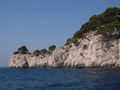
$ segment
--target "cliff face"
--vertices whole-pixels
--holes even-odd
[[[96,34],[95,30],[94,32],[87,33],[83,39],[79,39],[77,45],[72,44],[71,46],[69,45],[64,46],[59,49],[55,50],[52,54],[53,55],[49,55],[43,58],[31,55],[25,54],[19,54],[11,56],[9,62],[9,67],[14,67],[18,68],[25,67],[31,67],[29,68],[36,67],[115,67],[120,67],[120,47],[120,39],[119,37],[115,38],[107,38],[102,35],[96,35]],[[115,34],[117,33],[112,33]]]

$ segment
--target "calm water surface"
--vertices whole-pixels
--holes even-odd
[[[120,90],[120,69],[116,68],[91,68],[73,69],[14,69],[4,68],[0,68],[0,90]]]

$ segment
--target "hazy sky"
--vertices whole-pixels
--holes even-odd
[[[54,44],[58,47],[62,46],[66,41],[67,38],[72,37],[75,31],[79,30],[82,24],[86,22],[92,15],[102,13],[106,8],[111,7],[120,7],[120,0],[0,0],[0,67],[4,67],[8,66],[8,59],[17,48],[23,45],[26,45],[30,51],[33,51],[37,49],[47,48],[49,45]]]

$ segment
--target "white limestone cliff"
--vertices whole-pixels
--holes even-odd
[[[9,62],[9,67],[22,68],[26,67],[30,68],[37,67],[71,67],[69,68],[76,67],[120,67],[120,38],[117,38],[113,39],[111,38],[107,39],[102,37],[104,36],[100,35],[96,35],[96,34],[95,30],[94,32],[87,33],[83,39],[79,39],[79,45],[75,46],[73,43],[72,46],[68,45],[62,47],[62,48],[56,50],[51,54],[53,55],[47,55],[47,56],[43,58],[27,54],[19,54],[11,56]]]

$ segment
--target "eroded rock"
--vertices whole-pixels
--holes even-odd
[[[22,67],[31,67],[29,68],[36,67],[120,67],[120,48],[120,38],[103,40],[103,36],[101,35],[95,35],[96,32],[92,32],[88,34],[86,34],[86,37],[82,39],[79,39],[79,43],[81,43],[77,46],[76,47],[73,43],[71,46],[72,47],[67,46],[63,46],[63,47],[54,51],[51,56],[47,55],[47,56],[43,58],[31,55],[26,55],[28,54],[22,55],[20,54],[11,56],[9,62],[9,66],[12,67],[17,67],[15,68]]]

